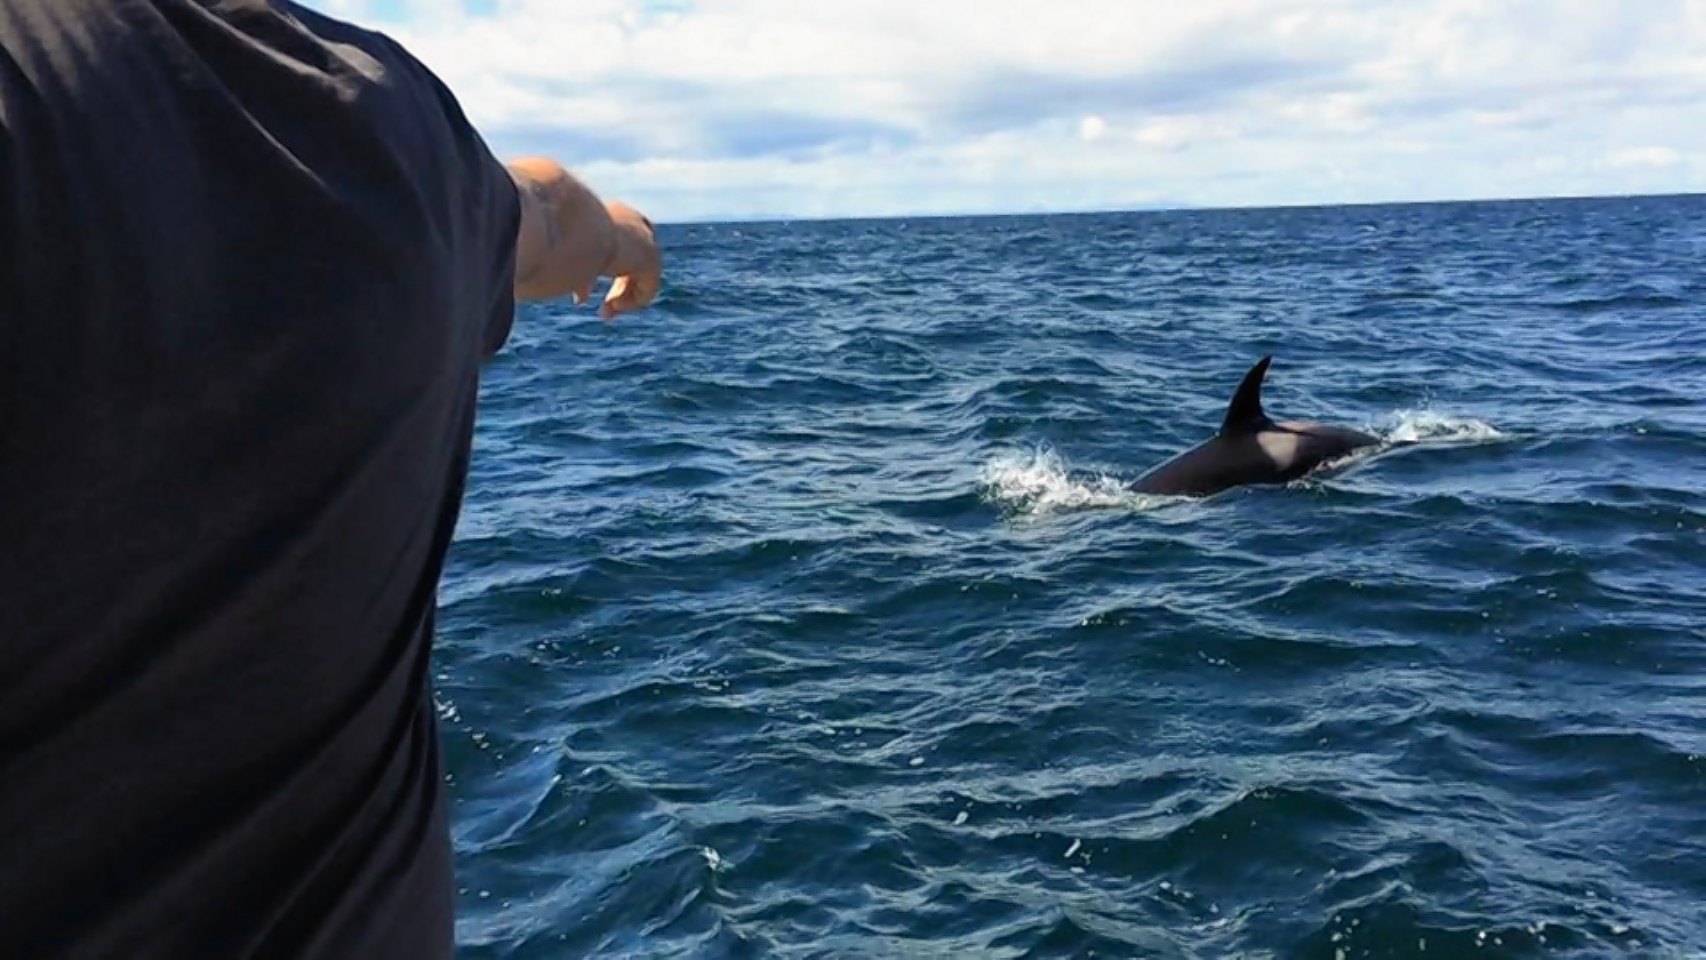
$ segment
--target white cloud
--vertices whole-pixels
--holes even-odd
[[[1615,151],[1607,159],[1610,166],[1615,168],[1642,167],[1662,169],[1674,167],[1682,161],[1682,157],[1676,150],[1666,147],[1641,147]]]
[[[402,8],[404,15],[363,21],[388,30],[444,78],[499,152],[548,151],[584,172],[602,192],[628,197],[664,220],[772,213],[804,216],[1116,207],[1153,203],[1257,204],[1706,189],[1706,88],[1706,0],[1414,0],[1195,0],[1188,4],[1049,0],[486,0],[479,15],[455,0],[319,0],[322,10],[360,18]]]

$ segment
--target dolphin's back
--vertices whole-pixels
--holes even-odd
[[[1231,401],[1217,435],[1144,475],[1135,485],[1136,492],[1164,495],[1206,496],[1237,485],[1285,483],[1300,478],[1322,464],[1379,441],[1373,436],[1351,429],[1308,421],[1273,422],[1265,413],[1261,400],[1261,389],[1270,360],[1265,357],[1250,370]]]
[[[1301,477],[1327,461],[1336,459],[1362,447],[1378,444],[1378,438],[1349,428],[1305,421],[1289,421],[1273,425],[1273,429],[1259,432],[1255,440],[1272,459],[1274,468],[1279,474],[1282,482]]]
[[[1163,495],[1206,496],[1237,485],[1289,483],[1306,475],[1321,465],[1365,446],[1377,444],[1378,439],[1354,430],[1309,422],[1288,422],[1251,433],[1215,437],[1163,464],[1143,477],[1134,485],[1136,492]]]
[[[1267,453],[1248,435],[1213,438],[1169,461],[1142,477],[1135,486],[1136,492],[1172,496],[1207,496],[1232,486],[1252,482],[1252,478],[1274,474],[1274,463]]]

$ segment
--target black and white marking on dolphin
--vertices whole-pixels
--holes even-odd
[[[1216,436],[1150,471],[1136,483],[1136,492],[1166,495],[1207,496],[1235,486],[1250,484],[1281,484],[1300,478],[1323,464],[1355,450],[1381,443],[1378,438],[1355,430],[1308,421],[1273,422],[1262,409],[1261,390],[1272,357],[1263,357],[1246,375],[1228,407],[1223,424]]]

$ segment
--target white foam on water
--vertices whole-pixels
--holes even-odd
[[[988,499],[1018,512],[1035,515],[1090,509],[1146,509],[1166,503],[1170,499],[1134,493],[1123,481],[1103,475],[1075,478],[1058,455],[1048,449],[1030,452],[1003,454],[990,461],[982,470],[980,481]]]
[[[1388,428],[1383,432],[1387,443],[1485,443],[1496,442],[1507,438],[1506,434],[1493,425],[1474,418],[1460,417],[1432,410],[1401,410],[1390,415]]]

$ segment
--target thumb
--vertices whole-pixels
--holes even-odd
[[[628,276],[619,276],[613,282],[606,296],[600,313],[603,318],[609,319],[630,306],[628,302],[632,299],[628,292],[631,280]]]

